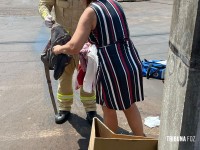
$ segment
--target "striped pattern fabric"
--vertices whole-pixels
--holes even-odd
[[[97,54],[99,59],[99,67],[97,73],[96,96],[96,100],[98,104],[106,106],[111,109],[120,110],[124,110],[129,108],[134,102],[144,100],[143,92],[142,69],[141,61],[138,55],[137,51],[129,37],[128,24],[127,26],[126,18],[122,9],[122,8],[118,2],[114,0],[98,0],[91,3],[90,6],[95,12],[97,16],[97,24],[96,28],[92,31],[90,35],[89,40],[96,45],[98,50]]]

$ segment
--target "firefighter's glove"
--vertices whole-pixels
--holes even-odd
[[[53,26],[54,22],[54,21],[51,15],[47,15],[44,19],[45,21],[45,25],[49,28],[51,28]]]

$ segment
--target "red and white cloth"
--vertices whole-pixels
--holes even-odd
[[[83,86],[83,89],[85,92],[92,93],[93,90],[95,90],[96,74],[98,66],[98,64],[97,49],[95,45],[91,45],[90,43],[86,43],[83,47],[81,51],[80,52],[80,65],[78,69],[77,79],[76,88],[77,89],[81,87],[79,86]]]

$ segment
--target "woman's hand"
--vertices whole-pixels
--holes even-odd
[[[62,48],[61,50],[62,46],[61,45],[57,45],[53,47],[53,50],[52,50],[55,55],[61,54],[62,52]]]

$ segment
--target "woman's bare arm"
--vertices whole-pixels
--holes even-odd
[[[89,7],[85,9],[85,10],[81,16],[79,21],[75,32],[70,41],[66,44],[62,46],[58,45],[53,47],[53,52],[56,54],[64,53],[65,54],[75,54],[79,53],[79,52],[82,48],[85,43],[88,39],[89,35],[92,29],[93,30],[96,26],[96,21],[97,23],[96,15],[93,9]]]

